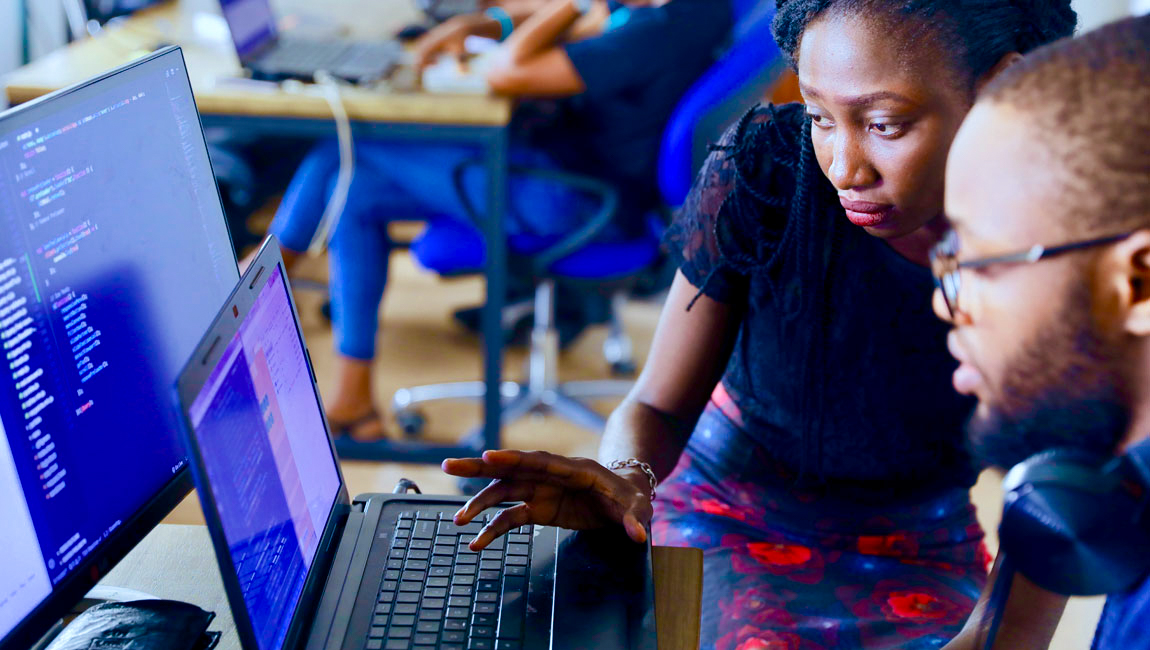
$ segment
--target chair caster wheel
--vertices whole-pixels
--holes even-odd
[[[634,375],[637,369],[636,364],[632,361],[619,361],[610,364],[610,371],[613,376],[620,377],[629,377]]]
[[[417,411],[401,411],[396,414],[395,418],[402,431],[408,436],[412,437],[417,436],[423,433],[426,423],[426,419],[424,415]]]

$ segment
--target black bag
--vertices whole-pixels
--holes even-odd
[[[216,646],[220,637],[220,632],[207,632],[207,627],[216,615],[188,603],[166,600],[143,600],[123,603],[105,603],[89,608],[72,621],[52,642],[46,650],[210,650]]]

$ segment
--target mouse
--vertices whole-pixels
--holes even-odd
[[[406,42],[416,40],[425,34],[429,29],[427,26],[419,24],[412,24],[402,28],[397,32],[396,37],[398,40]]]

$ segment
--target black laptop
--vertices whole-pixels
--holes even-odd
[[[620,528],[574,533],[550,527],[524,526],[477,553],[467,546],[494,510],[465,526],[454,525],[451,517],[465,501],[462,497],[366,494],[350,501],[336,458],[276,241],[269,238],[180,375],[177,390],[193,472],[240,639],[247,650],[276,650],[290,648],[495,650],[656,648],[649,547],[632,543]]]
[[[270,80],[297,79],[312,81],[318,71],[323,70],[335,77],[355,83],[367,83],[384,78],[402,57],[403,49],[397,41],[314,40],[282,36],[278,33],[275,17],[267,0],[220,0],[222,12],[229,27],[241,64],[257,79]]]

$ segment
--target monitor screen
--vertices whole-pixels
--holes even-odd
[[[180,368],[237,282],[239,274],[181,53],[173,49],[98,80],[0,116],[0,514],[0,640],[4,640],[75,579],[92,580],[86,567],[101,559],[101,549],[143,531],[124,530],[178,476],[187,483],[177,409],[171,406],[170,392]]]
[[[239,57],[242,60],[259,51],[276,37],[275,19],[268,0],[220,0],[223,14],[228,25]]]
[[[281,648],[340,487],[340,479],[323,420],[321,403],[313,385],[306,355],[280,268],[275,269],[187,411],[198,448],[201,467],[214,507],[226,541],[254,634],[261,650]]]

